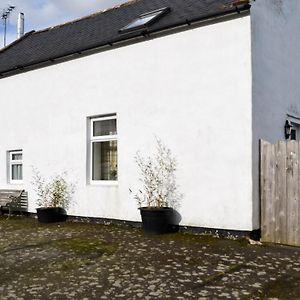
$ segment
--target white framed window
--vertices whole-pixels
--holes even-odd
[[[118,179],[118,172],[117,129],[117,118],[115,114],[90,119],[90,129],[91,134],[90,141],[90,178],[91,183],[116,183]]]
[[[23,183],[23,151],[21,150],[16,150],[12,151],[9,151],[8,154],[8,169],[9,183],[15,184],[19,184]]]

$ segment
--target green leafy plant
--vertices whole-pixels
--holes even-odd
[[[156,138],[156,152],[153,156],[143,157],[138,150],[134,158],[139,170],[140,176],[139,180],[141,183],[141,187],[134,197],[137,201],[139,207],[147,206],[148,207],[170,207],[177,208],[183,195],[178,192],[178,185],[177,187],[175,172],[177,168],[177,163],[175,158],[173,157],[170,149],[166,147],[160,139]]]
[[[56,175],[47,182],[37,169],[33,167],[33,179],[32,183],[36,192],[38,197],[37,200],[37,205],[41,207],[62,207],[68,209],[70,205],[75,189],[75,185],[71,183],[71,184],[66,181],[67,172],[65,172],[60,175]]]

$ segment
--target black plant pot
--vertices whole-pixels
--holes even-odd
[[[40,207],[42,208],[37,208],[37,213],[38,221],[41,223],[50,223],[61,222],[65,222],[67,218],[67,214],[65,210],[61,207]]]
[[[155,208],[157,207],[141,207],[140,210],[142,220],[143,228],[146,233],[155,234],[160,234],[172,232],[172,227],[171,220],[172,222],[173,209],[169,207]]]

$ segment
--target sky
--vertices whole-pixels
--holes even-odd
[[[15,10],[11,13],[7,27],[7,44],[15,40],[17,36],[17,21],[19,12],[23,12],[25,16],[25,32],[33,30],[38,30],[70,21],[90,14],[99,11],[115,6],[128,1],[129,0],[0,0],[0,11],[2,16],[3,10],[10,6],[16,6]],[[4,28],[3,24],[4,24],[3,20],[0,20],[0,48],[3,47]]]

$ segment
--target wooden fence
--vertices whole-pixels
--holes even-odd
[[[300,174],[299,165],[300,145],[299,141],[280,141],[275,144],[271,144],[265,141],[261,140],[260,145],[260,180],[261,210],[261,221],[262,241],[299,246],[300,246],[300,191]]]

